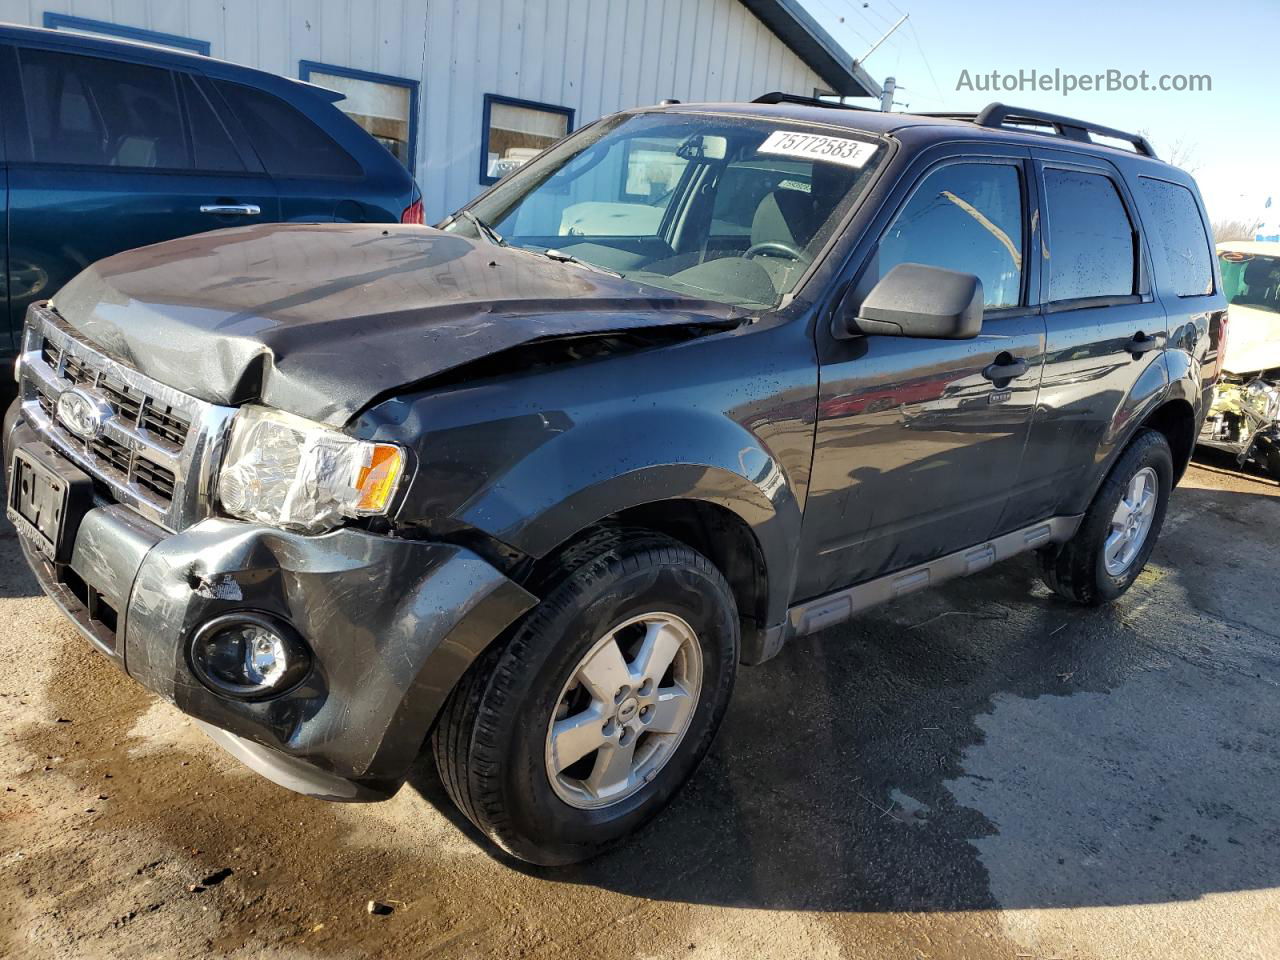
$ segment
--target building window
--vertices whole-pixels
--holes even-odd
[[[574,109],[505,97],[486,93],[484,100],[480,183],[492,184],[568,134],[573,129]]]
[[[47,28],[84,35],[128,39],[208,56],[210,52],[210,42],[166,33],[58,13],[46,12],[43,17],[43,26]]]
[[[313,62],[300,61],[300,79],[344,95],[335,105],[349,116],[395,156],[407,169],[414,170],[416,147],[419,83],[413,80]]]

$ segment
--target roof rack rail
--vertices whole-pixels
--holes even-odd
[[[824,100],[818,98],[778,91],[766,93],[750,101],[756,104],[774,105],[779,104],[791,104],[861,111],[871,111],[871,108]]]
[[[1089,122],[1039,110],[1014,107],[993,101],[977,114],[959,113],[930,113],[922,115],[950,119],[968,120],[980,126],[999,129],[1004,127],[1031,124],[1051,127],[1058,136],[1081,142],[1092,143],[1090,133],[1129,142],[1139,154],[1154,158],[1156,154],[1151,144],[1144,136]]]

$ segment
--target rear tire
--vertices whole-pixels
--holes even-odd
[[[1152,552],[1164,520],[1173,481],[1173,459],[1166,437],[1154,430],[1141,430],[1111,469],[1071,540],[1040,553],[1043,577],[1047,585],[1063,598],[1085,605],[1100,605],[1121,596],[1140,574]],[[1144,491],[1153,499],[1144,501]]]
[[[508,637],[496,641],[463,677],[444,708],[432,736],[432,748],[444,787],[461,811],[493,842],[521,860],[543,865],[561,865],[588,859],[618,842],[657,814],[675,795],[703,758],[720,724],[732,690],[739,653],[738,613],[727,581],[707,558],[672,538],[641,531],[605,531],[565,553],[544,584],[543,599]]]

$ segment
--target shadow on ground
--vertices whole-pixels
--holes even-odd
[[[831,911],[931,911],[1152,903],[1193,899],[1212,893],[1280,885],[1280,802],[1273,790],[1280,768],[1280,603],[1264,582],[1280,541],[1280,501],[1270,489],[1256,495],[1194,489],[1178,491],[1157,555],[1135,588],[1115,606],[1088,611],[1065,604],[1040,586],[1034,557],[911,598],[800,643],[766,666],[741,672],[729,718],[707,762],[667,812],[632,842],[589,864],[561,871],[509,864],[535,877],[600,887],[649,899],[750,907]],[[412,784],[473,837],[480,838],[452,809],[427,763]]]

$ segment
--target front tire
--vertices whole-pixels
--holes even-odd
[[[509,637],[496,642],[470,669],[448,700],[432,736],[432,747],[444,787],[461,811],[496,844],[520,859],[543,865],[560,865],[592,858],[638,828],[668,803],[702,760],[721,722],[733,685],[740,645],[737,608],[727,582],[707,558],[671,538],[642,531],[606,531],[567,553],[548,579],[544,598]]]
[[[1142,429],[1115,463],[1087,511],[1077,532],[1068,542],[1041,552],[1042,573],[1046,584],[1063,598],[1085,605],[1102,605],[1122,595],[1142,571],[1155,545],[1164,520],[1173,483],[1173,459],[1166,437],[1155,430]]]

